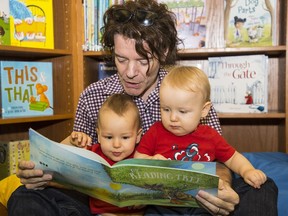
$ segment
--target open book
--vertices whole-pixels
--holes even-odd
[[[212,162],[201,162],[166,160],[130,159],[121,161],[111,166],[101,157],[94,152],[84,149],[54,142],[43,136],[32,129],[29,129],[30,147],[30,158],[36,165],[36,167],[52,174],[54,181],[73,188],[76,190],[120,207],[135,205],[146,205],[150,204],[157,205],[198,207],[198,205],[194,198],[199,190],[205,190],[212,194],[217,195],[218,182],[219,177],[215,175],[216,171],[216,163]]]

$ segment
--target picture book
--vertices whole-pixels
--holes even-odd
[[[31,153],[30,158],[35,164],[37,169],[42,169],[46,173],[52,174],[54,181],[96,198],[100,199],[120,207],[135,205],[144,205],[148,204],[174,206],[199,206],[194,198],[199,190],[204,190],[214,195],[217,195],[219,177],[215,175],[216,171],[216,162],[200,162],[169,160],[129,159],[118,162],[111,166],[101,157],[95,153],[86,149],[80,148],[73,146],[57,143],[43,136],[34,130],[29,128],[30,150]]]
[[[19,140],[17,141],[0,141],[0,180],[13,174],[15,174],[18,168],[18,162],[22,160],[30,160],[30,151],[29,140]]]
[[[117,69],[114,63],[112,62],[99,62],[98,65],[98,80],[103,79],[117,73]]]
[[[158,0],[157,2],[161,3],[165,3],[171,11],[175,13],[177,21],[177,25],[176,28],[178,33],[178,37],[183,40],[183,44],[180,44],[179,47],[180,49],[199,48],[205,47],[206,35],[206,21],[207,23],[206,14],[206,0],[190,1],[168,0]]]
[[[266,113],[268,104],[268,57],[264,55],[249,55],[245,56],[237,56],[215,57],[209,57],[209,67],[208,76],[211,87],[211,101],[216,111],[222,113]]]
[[[0,61],[0,68],[1,100],[2,118],[11,117],[41,116],[48,115],[53,115],[53,79],[52,62],[36,62],[14,61]]]
[[[224,2],[226,2],[224,15],[224,35],[226,43],[226,47],[232,47],[267,46],[271,46],[275,44],[276,38],[275,39],[276,31],[276,10],[277,12],[276,4],[277,0],[258,0],[254,1],[240,0],[234,1],[228,0]]]
[[[53,11],[53,0],[9,0],[10,4],[10,15],[11,45],[16,46],[28,47],[37,48],[41,48],[54,49],[54,34]]]
[[[1,1],[0,14],[0,45],[10,45],[10,23],[9,0],[3,0]]]

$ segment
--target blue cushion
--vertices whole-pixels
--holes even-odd
[[[288,154],[279,152],[255,152],[251,153],[243,153],[244,156],[252,163],[254,167],[261,170],[269,177],[273,179],[276,184],[278,188],[279,193],[278,194],[278,215],[281,216],[287,216],[288,214]]]

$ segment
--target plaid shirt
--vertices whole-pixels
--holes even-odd
[[[98,112],[101,106],[108,96],[117,93],[124,93],[124,90],[121,84],[117,74],[116,74],[109,77],[94,83],[93,83],[84,90],[80,96],[77,108],[73,131],[79,131],[84,132],[92,138],[92,143],[98,143],[96,131],[97,118]],[[153,123],[160,120],[160,113],[159,90],[160,84],[167,73],[164,69],[160,69],[159,73],[159,77],[158,81],[157,86],[150,94],[146,102],[140,97],[135,96],[134,100],[137,105],[140,112],[142,123],[143,135]],[[201,124],[206,124],[212,127],[217,130],[221,134],[222,132],[219,120],[216,113],[215,109],[212,107],[207,117],[201,120]]]

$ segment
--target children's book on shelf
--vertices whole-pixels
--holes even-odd
[[[11,45],[16,46],[28,47],[35,48],[41,48],[54,49],[54,34],[53,11],[53,0],[9,0],[10,4],[10,13],[11,21],[10,19],[11,41]]]
[[[1,1],[0,14],[0,45],[10,45],[10,23],[9,0],[3,0]]]
[[[256,1],[240,0],[234,1],[228,0],[230,1],[225,1],[224,23],[226,47],[241,47],[270,46],[275,45],[276,41],[276,22],[277,6],[276,4],[277,0],[254,0]]]
[[[111,167],[102,157],[91,151],[73,146],[57,143],[45,137],[32,129],[29,129],[30,149],[31,154],[30,159],[35,162],[36,168],[44,170],[44,173],[49,173],[53,175],[53,180],[58,183],[62,184],[88,195],[121,207],[135,205],[144,205],[148,204],[174,206],[199,206],[194,198],[199,190],[204,190],[212,194],[217,195],[219,177],[215,175],[216,171],[216,162],[200,162],[169,160],[129,159],[118,162]]]
[[[0,180],[13,174],[15,174],[18,168],[18,162],[22,160],[29,160],[30,158],[30,151],[29,140],[20,140],[16,141],[0,141]]]
[[[98,80],[103,79],[117,73],[117,69],[115,64],[112,62],[99,62],[98,65]]]
[[[177,27],[178,37],[183,40],[183,44],[179,45],[179,49],[200,48],[205,47],[206,35],[206,24],[207,20],[206,13],[206,0],[190,1],[168,0],[156,0],[160,3],[165,3],[171,11],[175,13],[177,21]]]
[[[10,117],[19,117],[38,116],[53,115],[53,75],[52,62],[45,62],[7,61],[0,61],[0,68],[1,100],[2,116],[3,118]]]
[[[249,55],[245,56],[237,56],[215,57],[209,57],[209,65],[208,76],[211,86],[211,100],[216,111],[220,113],[266,113],[268,104],[268,57],[264,55]]]

